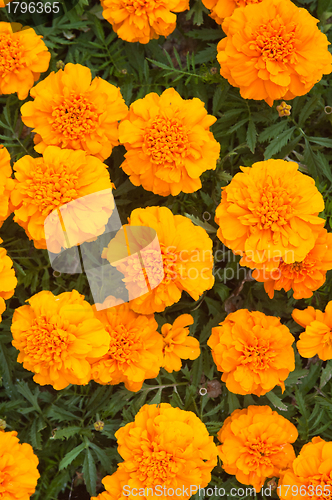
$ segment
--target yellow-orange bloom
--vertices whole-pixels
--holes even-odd
[[[43,291],[35,295],[28,300],[30,305],[24,305],[15,310],[11,328],[13,339],[12,344],[19,352],[17,361],[23,364],[24,368],[34,373],[34,381],[41,385],[51,384],[57,391],[64,388],[71,384],[84,385],[88,383],[91,378],[91,366],[87,359],[98,358],[107,353],[109,346],[109,336],[101,322],[95,316],[91,305],[84,300],[84,296],[75,290],[55,296],[49,291]]]
[[[24,228],[29,238],[34,240],[35,248],[46,248],[44,225],[46,217],[54,210],[72,201],[93,193],[113,188],[107,168],[98,158],[89,155],[84,151],[75,151],[54,146],[49,146],[44,152],[43,157],[34,158],[27,155],[20,159],[14,164],[16,183],[11,195],[15,216],[13,220]],[[81,234],[94,235],[101,234],[115,206],[108,206],[110,197],[105,197],[104,202],[108,205],[100,207],[95,217],[91,206],[84,207],[84,199],[77,201],[77,211],[84,210],[85,215],[84,219],[79,213],[79,229]],[[54,230],[55,238],[61,241],[58,232],[62,231],[59,223],[59,228]],[[90,229],[92,223],[94,230]],[[60,251],[55,248],[55,252]]]
[[[215,169],[220,150],[220,145],[214,138],[208,128],[217,120],[212,115],[208,115],[203,102],[196,98],[185,100],[171,87],[163,92],[161,96],[152,92],[142,99],[137,100],[131,105],[128,116],[119,124],[119,140],[128,149],[121,167],[130,177],[131,182],[136,186],[141,185],[147,190],[163,196],[171,195],[176,196],[182,191],[188,193],[194,192],[201,188],[200,176],[208,169]]]
[[[236,8],[240,7],[244,7],[247,5],[261,2],[263,0],[202,0],[203,5],[211,10],[210,17],[215,20],[218,24],[222,24],[223,20],[227,17],[231,16]]]
[[[114,385],[123,382],[128,390],[136,392],[141,389],[144,380],[157,377],[162,363],[162,356],[163,342],[162,337],[157,331],[158,325],[153,315],[149,316],[138,314],[131,310],[128,302],[109,309],[100,311],[95,311],[95,315],[102,323],[109,336],[109,350],[101,359],[95,360],[91,368],[92,377],[97,383]]]
[[[280,498],[284,500],[323,500],[331,498],[332,490],[332,442],[327,442],[317,435],[310,442],[305,444],[296,458],[286,471],[282,475],[277,488],[277,492]]]
[[[22,120],[28,127],[32,127],[36,133],[35,140],[35,150],[42,154],[48,145],[55,145],[64,148],[82,150],[103,160],[110,156],[113,146],[118,145],[118,121],[126,116],[128,109],[118,88],[99,77],[92,79],[90,69],[79,64],[68,63],[64,68],[55,73],[53,72],[31,90],[30,94],[34,101],[27,102],[21,108]]]
[[[181,359],[188,359],[193,360],[199,357],[200,353],[200,348],[199,341],[195,338],[189,336],[189,328],[186,326],[194,323],[193,317],[189,314],[183,314],[176,318],[173,324],[166,323],[162,326],[161,331],[163,338],[164,345],[163,350],[163,367],[170,373],[180,370],[182,365]]]
[[[2,226],[3,222],[10,214],[12,210],[12,206],[10,202],[10,194],[14,186],[14,181],[11,177],[12,173],[12,169],[10,163],[10,156],[8,150],[0,144],[0,227]]]
[[[29,91],[33,86],[35,81],[39,79],[41,73],[48,70],[51,55],[46,46],[42,40],[42,36],[38,35],[32,28],[24,27],[18,23],[14,23],[0,22],[0,94],[8,94],[17,93],[19,99],[25,99],[28,95]]]
[[[274,411],[268,406],[256,406],[252,405],[245,409],[234,411],[225,421],[218,434],[218,439],[223,444],[218,447],[219,455],[223,462],[223,468],[228,474],[235,475],[239,482],[246,485],[252,485],[258,493],[264,483],[266,478],[274,476],[279,477],[292,463],[295,458],[295,453],[292,444],[298,438],[298,432],[295,426],[285,418]]]
[[[190,498],[190,487],[195,485],[205,487],[211,481],[211,471],[217,463],[217,449],[204,424],[193,412],[171,407],[167,402],[159,405],[144,405],[135,417],[135,421],[119,429],[115,434],[118,444],[118,451],[124,461],[118,465],[118,470],[128,474],[129,478],[126,484],[134,486],[139,489],[159,487],[163,492],[164,487],[180,488],[181,492],[178,496],[158,495],[161,500],[186,500]],[[147,500],[152,497],[148,493],[139,497]],[[187,489],[187,493],[181,493]]]
[[[4,248],[0,247],[0,322],[1,320],[1,315],[5,310],[6,306],[5,301],[13,296],[15,288],[17,284],[17,279],[13,267],[13,263],[11,259],[7,254],[7,252]],[[0,237],[0,245],[3,241]]]
[[[306,330],[300,334],[300,339],[297,343],[297,348],[301,356],[308,358],[318,355],[318,357],[324,361],[332,359],[332,301],[329,301],[325,309],[325,313],[310,306],[303,310],[295,309],[292,311],[292,318]]]
[[[222,188],[222,199],[216,210],[216,221],[220,227],[217,234],[221,241],[235,253],[240,255],[247,254],[240,263],[247,266],[247,258],[254,263],[266,263],[266,270],[274,269],[281,258],[286,264],[302,261],[314,246],[317,236],[317,232],[320,226],[324,226],[325,221],[317,216],[324,208],[324,201],[312,178],[298,171],[297,163],[274,159],[255,163],[250,167],[240,167],[242,172],[235,175],[228,186]],[[250,267],[255,267],[253,263]]]
[[[228,315],[225,320],[216,327],[212,329],[212,333],[207,343],[212,349],[212,354],[218,370],[224,372],[221,379],[225,382],[229,391],[238,394],[254,394],[258,396],[264,395],[278,385],[285,391],[284,381],[295,368],[295,359],[292,345],[295,339],[286,326],[281,324],[279,318],[272,316],[268,316],[258,311],[250,312],[246,309],[241,309]]]
[[[121,272],[126,276],[130,276],[131,283],[142,289],[142,295],[130,301],[130,307],[136,312],[142,314],[151,314],[155,312],[162,312],[167,307],[179,301],[184,289],[194,300],[198,300],[201,294],[212,287],[214,282],[212,271],[213,266],[212,251],[212,241],[204,229],[195,225],[187,218],[181,215],[175,215],[166,207],[151,207],[135,209],[131,214],[129,221],[130,226],[143,226],[153,228],[157,234],[162,256],[164,276],[160,284],[146,294],[146,281],[141,282],[142,272],[141,267],[136,269],[134,260],[132,267],[128,259],[125,271],[121,266]],[[153,277],[159,281],[159,263],[160,254],[157,249],[152,249],[145,256],[145,269],[153,287]],[[111,264],[114,260],[112,241],[104,251],[102,257],[107,258]]]
[[[6,432],[0,430],[0,475],[1,479],[0,488],[0,494],[2,499],[7,500],[29,500],[30,496],[34,494],[38,479],[40,475],[37,467],[39,462],[37,457],[34,453],[30,444],[26,443],[20,443],[16,431]]]
[[[275,269],[269,271],[265,270],[264,265],[262,269],[257,269],[252,273],[252,277],[260,282],[264,282],[264,287],[270,298],[274,297],[274,291],[284,289],[286,292],[293,288],[293,296],[295,299],[308,298],[312,296],[314,291],[321,287],[324,283],[326,279],[326,271],[332,269],[332,233],[328,233],[324,228],[320,228],[314,247],[305,257],[303,261],[286,264],[282,259],[275,265]],[[249,263],[246,264],[251,267]]]
[[[176,16],[175,12],[181,12],[189,9],[189,0],[152,0],[137,1],[133,0],[101,0],[103,11],[103,16],[112,26],[113,30],[117,33],[118,37],[129,42],[139,42],[146,45],[151,39],[158,39],[160,35],[167,37],[176,28]]]
[[[248,99],[265,100],[271,107],[275,99],[283,99],[287,100],[306,94],[322,78],[323,74],[330,74],[332,70],[332,56],[328,50],[329,43],[326,35],[321,32],[316,25],[318,21],[305,8],[299,8],[289,0],[264,0],[259,3],[236,9],[231,17],[226,18],[221,26],[228,37],[221,40],[217,46],[218,54],[217,58],[221,66],[220,73],[234,86],[240,88],[241,97]]]

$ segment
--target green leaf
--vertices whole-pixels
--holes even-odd
[[[196,225],[203,228],[204,229],[208,232],[211,233],[216,233],[217,229],[215,228],[211,225],[206,222],[201,221],[201,220],[194,216],[190,214],[186,213],[183,214],[188,218]]]
[[[81,427],[77,426],[68,426],[68,427],[61,429],[57,429],[55,432],[54,439],[61,439],[65,438],[67,439],[79,433],[82,429]]]
[[[273,405],[277,408],[282,411],[287,411],[288,409],[288,408],[281,400],[281,399],[272,392],[269,392],[265,394],[265,395]]]
[[[21,394],[30,402],[36,412],[41,413],[41,409],[37,401],[39,393],[39,387],[35,387],[35,394],[32,393],[27,383],[23,381],[20,381],[16,383],[17,391]]]
[[[326,365],[325,368],[322,369],[321,374],[320,380],[320,384],[319,388],[322,389],[332,377],[332,361],[330,360],[328,360]]]
[[[321,96],[320,95],[316,95],[311,97],[302,109],[299,116],[299,126],[303,128],[305,121],[306,121],[317,106],[318,103],[321,98]]]
[[[209,41],[210,40],[219,40],[221,39],[223,34],[220,29],[210,29],[202,28],[202,29],[190,31],[186,33],[186,36],[196,39]]]
[[[304,162],[307,167],[310,174],[314,179],[318,179],[319,177],[319,162],[317,158],[310,145],[309,141],[308,141],[306,137],[305,139]]]
[[[71,464],[76,457],[86,448],[86,443],[82,443],[76,447],[66,454],[59,464],[59,471],[66,468],[67,466]]]
[[[293,126],[292,128],[286,130],[275,137],[270,143],[267,147],[264,154],[264,160],[270,159],[273,155],[279,152],[283,146],[284,146],[288,143],[297,127]]]
[[[219,296],[222,302],[223,302],[228,298],[230,290],[225,284],[221,283],[216,283],[213,287],[213,291]]]
[[[96,490],[97,472],[93,457],[91,451],[87,448],[83,466],[83,474],[86,487],[90,495],[95,496],[96,494]]]
[[[288,124],[287,120],[283,120],[274,124],[269,126],[262,131],[259,135],[259,141],[262,142],[269,141],[273,139],[279,134],[284,131]]]
[[[228,394],[228,401],[229,413],[232,413],[234,410],[242,408],[241,407],[238,397],[234,394],[230,392]]]
[[[247,131],[247,135],[246,137],[249,148],[252,153],[256,152],[255,151],[256,144],[257,138],[257,134],[255,125],[253,120],[250,117],[249,122],[249,123]]]
[[[150,404],[158,404],[156,405],[160,404],[161,400],[162,390],[162,388],[159,388],[157,392],[153,398],[149,403]]]
[[[319,137],[315,137],[307,136],[307,138],[310,142],[314,142],[316,144],[323,146],[327,148],[332,148],[332,139]]]

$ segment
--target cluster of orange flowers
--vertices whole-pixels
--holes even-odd
[[[9,151],[0,146],[0,226],[11,213],[38,249],[47,248],[44,222],[54,210],[90,194],[114,188],[105,161],[119,143],[127,150],[121,167],[134,184],[163,197],[200,190],[202,173],[216,169],[221,147],[209,129],[217,119],[208,114],[200,98],[184,99],[171,87],[161,94],[151,93],[127,107],[118,88],[99,77],[92,79],[90,68],[70,63],[34,86],[42,73],[48,70],[51,55],[41,37],[31,28],[0,22],[0,94],[17,93],[19,99],[33,98],[21,107],[22,122],[33,129],[35,149],[40,157],[23,156],[11,168]],[[155,314],[178,302],[185,291],[195,302],[214,285],[212,243],[206,231],[182,215],[175,215],[165,205],[134,209],[124,227],[149,227],[156,231],[161,251],[150,248],[144,271],[158,281],[158,286],[125,304],[108,296],[108,309],[100,311],[75,290],[55,296],[48,290],[36,294],[14,312],[11,329],[19,363],[34,374],[34,382],[61,390],[71,384],[84,385],[93,380],[100,384],[124,384],[129,391],[139,392],[145,380],[157,377],[161,367],[170,373],[180,370],[184,359],[194,360],[200,356],[200,343],[188,332],[195,319],[189,314],[182,314],[172,323],[164,323],[159,334]],[[124,499],[123,486],[137,488],[140,498],[150,498],[145,488],[164,487],[180,488],[184,493],[175,497],[188,500],[192,486],[207,487],[219,455],[225,471],[259,492],[267,478],[279,477],[278,496],[287,500],[291,494],[283,486],[297,486],[297,499],[310,498],[310,487],[331,485],[332,444],[317,437],[303,447],[297,458],[292,445],[299,435],[294,425],[267,406],[253,406],[233,412],[225,421],[217,436],[221,444],[217,448],[202,421],[194,413],[164,404],[143,406],[132,422],[116,432],[119,453],[123,459],[115,473],[102,480],[106,490],[93,500]],[[323,199],[312,178],[299,172],[297,163],[270,159],[243,168],[223,190],[215,218],[220,240],[242,258],[240,264],[254,270],[252,276],[263,284],[271,300],[275,290],[293,290],[294,299],[308,298],[325,282],[327,270],[332,269],[332,234],[324,230]],[[316,26],[317,20],[289,0],[202,0],[226,35],[217,46],[221,74],[248,99],[265,100],[271,107],[275,99],[290,99],[307,93],[324,75],[332,72],[332,59],[327,38]],[[278,386],[284,391],[286,378],[295,368],[292,333],[277,317],[242,309],[228,315],[212,332],[207,344],[229,392],[262,396]],[[104,17],[123,41],[145,43],[175,31],[177,13],[189,9],[189,0],[101,0]],[[0,434],[0,494],[11,500],[31,498],[39,476],[38,461],[29,444],[19,444],[15,431]],[[310,307],[292,312],[293,319],[305,329],[296,345],[301,356],[332,360],[332,300],[323,312]],[[0,247],[0,318],[17,285],[13,264],[5,249]],[[129,261],[123,270],[124,263],[118,263],[118,270],[131,277],[131,285],[141,292],[147,284],[141,280],[141,270]],[[83,217],[81,222],[83,234],[97,234],[101,229]],[[102,257],[112,263],[112,241],[103,250]],[[290,106],[283,102],[278,113],[288,115]],[[102,208],[106,218],[115,206]],[[158,267],[161,252],[163,276]]]
[[[216,221],[220,227],[217,234],[221,241],[235,253],[242,256],[240,264],[256,269],[252,275],[257,281],[264,282],[264,288],[272,299],[275,290],[293,290],[295,299],[311,297],[314,290],[318,289],[325,281],[327,270],[332,269],[332,235],[324,229],[325,220],[317,215],[324,210],[324,201],[312,178],[298,171],[298,163],[281,160],[268,160],[263,162],[258,162],[249,167],[241,167],[242,172],[236,174],[228,186],[222,189],[222,199],[216,210]]]

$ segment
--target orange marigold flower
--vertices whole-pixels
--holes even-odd
[[[314,500],[331,498],[332,488],[332,442],[328,442],[317,436],[303,446],[299,454],[282,475],[277,488],[277,492],[280,498],[286,500],[307,500],[314,499]]]
[[[128,480],[131,476],[123,470],[119,469],[110,476],[105,476],[102,480],[102,482],[105,487],[105,491],[101,493],[96,497],[91,497],[91,500],[125,500],[130,498],[123,489],[124,486],[128,485]]]
[[[86,385],[91,378],[91,366],[87,359],[98,358],[107,353],[109,346],[109,336],[101,322],[95,316],[91,305],[84,300],[84,296],[74,290],[55,296],[49,291],[43,291],[35,295],[28,300],[30,305],[24,305],[15,310],[11,328],[13,339],[12,344],[20,352],[16,361],[23,363],[23,367],[35,374],[33,378],[35,382],[41,385],[51,384],[57,391],[64,388],[71,384]]]
[[[308,358],[318,355],[318,357],[324,361],[332,359],[332,300],[326,306],[324,313],[310,306],[303,310],[295,309],[293,310],[292,315],[293,319],[300,325],[305,328],[304,332],[300,334],[300,339],[297,343],[297,348],[301,356]]]
[[[228,37],[221,40],[217,46],[218,54],[217,58],[221,66],[220,73],[234,86],[240,88],[241,97],[248,99],[265,100],[271,107],[274,100],[281,99],[289,100],[307,93],[322,78],[323,74],[330,74],[332,70],[332,56],[328,50],[329,43],[326,35],[321,32],[316,25],[318,21],[305,8],[299,8],[289,0],[264,0],[259,3],[236,9],[231,17],[226,18],[221,26]]]
[[[75,151],[54,146],[50,146],[44,150],[43,158],[34,158],[27,155],[20,159],[14,164],[16,183],[11,195],[15,216],[13,220],[24,228],[29,238],[34,240],[35,248],[46,248],[44,225],[46,217],[54,210],[72,201],[93,193],[112,188],[112,185],[107,168],[98,158],[89,155],[84,151]],[[98,210],[98,220],[94,217],[90,207],[84,207],[84,199],[81,204],[78,200],[78,208],[86,210],[86,218],[79,217],[79,230],[91,236],[91,223],[93,224],[97,232],[92,232],[95,236],[99,229],[103,230],[115,206],[105,206]],[[106,198],[104,203],[109,203],[109,197]],[[58,235],[56,229],[54,229],[54,236]]]
[[[184,290],[196,301],[204,291],[212,288],[214,281],[212,270],[213,266],[212,251],[212,241],[204,229],[193,224],[188,218],[181,215],[175,215],[166,207],[151,207],[135,209],[131,214],[129,221],[130,226],[143,226],[153,228],[157,234],[162,255],[164,276],[160,284],[146,294],[146,282],[141,282],[142,270],[135,267],[135,260],[131,269],[121,270],[125,276],[130,275],[131,282],[142,289],[142,295],[130,301],[130,307],[136,312],[142,314],[151,314],[155,312],[162,312],[167,307],[179,301]],[[154,271],[159,268],[159,261],[160,255],[158,249],[152,249],[146,257],[145,268],[150,281],[155,274],[157,279],[161,277]],[[112,240],[109,245],[102,254],[112,264],[113,258]]]
[[[190,492],[190,487],[195,485],[204,487],[211,481],[211,472],[217,463],[217,448],[202,421],[193,412],[173,408],[169,403],[162,403],[158,405],[144,405],[135,417],[135,421],[126,425],[118,430],[115,434],[118,444],[118,451],[124,461],[118,465],[118,470],[128,474],[129,478],[126,484],[134,486],[140,490],[146,488],[165,487],[179,487]],[[181,500],[188,500],[192,494],[188,493],[175,497]],[[167,495],[158,495],[161,500],[166,500],[171,498]],[[139,497],[147,500],[152,497],[148,493]]]
[[[152,92],[142,99],[137,100],[131,105],[128,116],[119,124],[119,140],[128,149],[121,167],[130,177],[131,182],[136,186],[141,185],[147,190],[163,196],[171,195],[176,196],[182,191],[188,193],[194,192],[201,188],[200,176],[208,169],[215,169],[220,150],[220,145],[214,138],[208,128],[217,120],[212,115],[208,115],[203,102],[196,98],[185,100],[171,87],[163,92],[161,96]]]
[[[12,206],[10,202],[10,194],[14,186],[14,181],[11,177],[12,173],[12,169],[10,163],[10,156],[8,150],[0,144],[0,228],[2,225],[4,220],[9,216],[12,211]]]
[[[28,126],[34,128],[35,136],[35,150],[42,154],[48,145],[54,145],[69,149],[82,150],[103,160],[110,156],[113,146],[118,145],[118,121],[126,116],[128,109],[118,88],[97,76],[92,82],[91,70],[79,64],[68,63],[62,71],[53,72],[31,90],[30,94],[34,101],[27,102],[21,107],[22,121]]]
[[[95,315],[102,323],[109,336],[109,350],[101,359],[95,360],[91,367],[92,377],[97,383],[114,385],[123,382],[128,390],[136,392],[141,389],[144,380],[157,377],[162,363],[162,356],[163,342],[162,337],[157,331],[158,325],[153,315],[149,316],[137,314],[129,308],[129,302],[109,309],[100,311],[95,311]]]
[[[218,447],[219,455],[223,462],[223,468],[228,474],[235,475],[239,482],[246,485],[252,485],[258,493],[268,477],[280,477],[281,473],[290,466],[295,458],[295,453],[292,444],[298,438],[298,432],[295,426],[285,418],[274,411],[268,406],[256,406],[252,405],[245,409],[236,410],[226,419],[218,434],[218,439],[223,444]]]
[[[295,368],[295,359],[292,345],[295,339],[286,326],[281,324],[279,318],[272,316],[268,316],[258,311],[250,312],[246,309],[241,309],[228,315],[225,320],[216,327],[212,329],[212,333],[207,343],[212,349],[212,354],[218,370],[224,372],[221,379],[225,382],[229,391],[238,394],[254,394],[258,396],[264,395],[278,385],[285,391],[284,381]]]
[[[17,279],[13,267],[13,263],[11,259],[7,254],[7,252],[4,248],[0,247],[0,322],[1,320],[1,314],[6,310],[5,301],[13,296],[15,287],[17,286]],[[0,237],[0,245],[3,241]]]
[[[146,45],[151,39],[158,39],[160,35],[167,37],[176,28],[176,14],[173,12],[181,12],[189,9],[189,0],[101,0],[103,11],[103,16],[112,26],[113,30],[117,33],[118,37],[129,42],[139,42]]]
[[[167,323],[162,326],[161,331],[163,338],[164,345],[163,350],[163,367],[170,373],[180,370],[182,365],[181,359],[189,359],[193,360],[199,357],[200,353],[200,348],[199,341],[195,338],[189,336],[189,328],[186,326],[194,323],[193,317],[189,314],[184,314],[178,317],[177,317],[173,324],[174,325]]]
[[[41,73],[48,70],[51,55],[46,46],[42,40],[42,36],[37,35],[33,29],[28,27],[23,27],[18,23],[14,23],[0,22],[0,94],[11,94],[17,92],[18,98],[22,100],[26,98],[35,81],[39,79]]]
[[[226,246],[232,249],[234,253],[241,255],[245,252],[246,256],[241,261],[241,265],[247,265],[247,259],[260,264],[270,261],[267,270],[274,269],[281,258],[288,264],[302,261],[314,246],[317,236],[317,227],[324,225],[325,221],[317,216],[324,208],[324,201],[312,178],[298,171],[297,163],[274,159],[255,163],[250,167],[240,167],[242,172],[235,175],[228,186],[222,188],[222,198],[220,204],[217,208],[215,220],[220,226],[217,235]]]
[[[261,2],[263,0],[201,0],[204,6],[211,10],[210,17],[215,20],[218,24],[222,24],[223,20],[227,17],[231,16],[237,7],[244,7],[247,5]]]
[[[321,287],[324,283],[326,279],[326,271],[332,269],[332,233],[328,233],[324,228],[320,228],[318,235],[313,248],[305,257],[302,261],[298,261],[288,264],[281,259],[278,263],[275,263],[275,269],[267,271],[263,265],[261,269],[257,269],[252,273],[252,277],[260,282],[264,282],[264,287],[270,298],[272,299],[274,295],[274,291],[284,289],[286,292],[293,288],[293,296],[295,299],[308,298],[312,297],[314,291]],[[248,261],[246,265],[251,267]]]
[[[16,431],[6,432],[0,430],[0,468],[1,482],[0,491],[1,497],[5,500],[29,500],[30,496],[34,494],[38,479],[40,475],[37,467],[39,462],[37,457],[34,453],[30,444],[26,443],[20,443]]]

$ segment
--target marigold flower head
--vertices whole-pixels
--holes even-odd
[[[324,361],[332,359],[332,301],[329,301],[325,309],[325,313],[310,306],[303,310],[295,309],[292,311],[292,318],[306,330],[300,334],[300,339],[297,343],[297,348],[301,356],[305,358],[310,358],[316,355]]]
[[[229,391],[238,394],[254,394],[258,396],[264,395],[278,385],[285,391],[284,381],[295,368],[295,360],[292,345],[295,339],[286,326],[281,324],[279,318],[272,316],[268,316],[258,311],[251,312],[246,309],[241,309],[228,315],[225,320],[212,330],[212,334],[207,343],[212,349],[212,354],[218,370],[224,372],[221,380],[225,382]]]
[[[221,24],[225,18],[231,16],[236,8],[240,7],[244,7],[247,5],[258,3],[263,0],[201,0],[204,6],[211,10],[210,17],[216,21],[216,23]]]
[[[17,361],[23,364],[24,368],[34,373],[34,381],[41,385],[51,384],[57,391],[64,388],[71,384],[84,385],[88,383],[91,378],[91,367],[89,361],[94,358],[99,358],[108,352],[109,344],[109,336],[100,320],[95,317],[92,306],[84,300],[84,296],[75,290],[55,296],[49,291],[43,291],[28,299],[29,305],[22,306],[15,310],[11,328],[13,336],[12,344],[19,352]]]
[[[279,483],[277,491],[280,498],[284,500],[305,500],[314,499],[314,500],[330,498],[332,493],[332,442],[328,442],[317,436],[303,446],[299,454],[283,474]]]
[[[268,406],[256,406],[252,405],[245,409],[236,410],[226,419],[217,436],[222,445],[218,447],[219,455],[223,463],[223,468],[228,474],[235,475],[239,482],[246,485],[252,485],[258,493],[268,477],[280,477],[281,473],[290,466],[295,458],[295,453],[292,444],[297,439],[298,433],[296,427],[286,419]]]
[[[23,27],[18,23],[14,23],[0,22],[0,94],[11,94],[17,92],[18,98],[22,100],[26,98],[35,81],[39,79],[41,73],[48,70],[51,55],[46,46],[42,40],[42,36],[37,35],[33,29],[28,27]]]
[[[323,74],[330,74],[332,70],[332,56],[328,50],[329,43],[326,35],[321,32],[316,25],[318,21],[305,8],[299,8],[289,0],[265,0],[261,2],[236,9],[231,17],[226,18],[221,26],[228,37],[221,40],[217,46],[218,54],[217,58],[221,67],[220,72],[234,87],[239,87],[241,96],[246,99],[265,100],[271,107],[274,100],[283,99],[288,100],[307,93],[322,78]]]
[[[217,234],[221,241],[235,253],[241,255],[245,252],[246,256],[239,262],[246,266],[249,259],[252,263],[251,267],[256,267],[253,263],[265,263],[269,261],[268,270],[274,269],[281,258],[288,264],[302,261],[314,246],[317,236],[318,228],[324,225],[325,221],[317,216],[324,208],[324,201],[312,178],[298,171],[297,163],[274,159],[255,163],[250,167],[240,167],[242,172],[235,175],[228,186],[222,188],[222,199],[216,210],[216,221],[220,227]]]
[[[29,500],[30,496],[34,494],[38,479],[40,475],[37,467],[39,462],[37,457],[33,452],[31,445],[27,443],[20,443],[16,431],[6,432],[0,430],[0,468],[1,482],[0,491],[1,497],[5,500]]]
[[[28,127],[32,127],[36,133],[35,140],[35,150],[42,154],[48,145],[55,145],[64,148],[78,150],[80,149],[103,160],[110,156],[113,146],[118,145],[118,121],[127,114],[128,109],[118,88],[99,77],[92,79],[90,69],[79,64],[67,63],[63,71],[53,72],[31,90],[30,94],[34,101],[27,102],[21,108],[22,120]]]
[[[124,460],[117,469],[128,474],[129,478],[127,484],[131,484],[139,489],[152,488],[157,486],[178,488],[182,490],[194,485],[204,487],[211,481],[211,471],[217,463],[217,449],[204,424],[193,412],[171,407],[167,402],[159,405],[144,405],[137,414],[134,421],[119,429],[115,434],[118,444],[118,451]],[[180,495],[176,498],[180,500],[186,500],[190,498],[190,494]],[[169,496],[161,495],[160,500],[167,500]],[[148,500],[148,495],[141,495],[143,499]]]
[[[112,26],[113,30],[117,33],[118,37],[129,42],[139,42],[146,45],[151,39],[158,39],[160,35],[167,37],[171,33],[173,32],[176,26],[176,12],[181,12],[189,9],[189,0],[101,0],[103,11],[103,16]]]
[[[302,261],[287,264],[282,259],[275,263],[275,268],[267,271],[264,265],[261,268],[253,270],[252,277],[260,282],[264,282],[264,287],[270,298],[274,297],[274,291],[284,289],[286,292],[293,288],[293,296],[295,299],[308,298],[312,296],[314,291],[321,287],[324,283],[326,279],[326,271],[332,269],[332,233],[328,233],[324,228],[320,228],[314,246]],[[247,261],[246,264],[251,268],[251,263]]]
[[[1,314],[6,310],[5,301],[13,296],[15,288],[17,285],[17,279],[13,267],[13,263],[11,259],[7,254],[7,251],[2,247],[0,247],[0,322],[1,320]],[[0,245],[3,241],[0,237]]]
[[[152,92],[142,99],[137,100],[131,105],[128,116],[119,124],[119,140],[128,149],[121,167],[130,177],[131,182],[135,185],[142,185],[144,189],[163,196],[171,195],[176,196],[182,191],[188,193],[194,192],[201,188],[200,176],[208,169],[215,169],[220,150],[220,145],[214,138],[208,128],[217,120],[212,115],[208,115],[203,102],[196,98],[185,100],[171,87],[163,92],[161,96]]]
[[[91,366],[92,377],[97,383],[114,385],[124,382],[127,389],[135,392],[141,389],[144,380],[157,377],[162,363],[162,356],[163,342],[162,337],[157,331],[158,325],[153,315],[149,316],[138,314],[131,310],[128,302],[99,312],[95,310],[95,315],[102,323],[109,336],[109,350],[102,358],[95,361]]]
[[[9,216],[12,211],[12,206],[10,202],[10,195],[12,190],[14,186],[14,181],[11,177],[12,173],[12,169],[10,163],[10,156],[8,150],[0,144],[0,228],[2,225],[4,220]]]
[[[134,209],[128,221],[130,226],[143,226],[152,228],[156,231],[162,256],[164,277],[160,283],[159,268],[160,252],[156,249],[152,249],[145,257],[145,269],[151,283],[152,290],[146,293],[146,281],[142,282],[142,267],[136,268],[134,262],[130,269],[124,270],[120,265],[122,274],[130,276],[130,283],[142,288],[142,296],[133,295],[137,297],[129,302],[131,309],[140,314],[150,314],[163,311],[169,306],[179,301],[184,290],[196,301],[205,290],[212,288],[214,281],[212,270],[213,266],[212,251],[212,241],[204,229],[193,224],[188,218],[181,215],[175,215],[166,207],[151,207]],[[112,264],[113,258],[112,240],[101,256],[107,258]],[[153,289],[153,276],[159,284]]]
[[[276,107],[277,111],[278,111],[279,117],[286,116],[290,116],[291,112],[291,106],[289,105],[284,101],[282,101],[280,105]]]
[[[189,359],[193,360],[199,357],[200,351],[199,341],[195,338],[189,336],[189,328],[186,326],[194,323],[193,317],[189,314],[183,314],[176,318],[173,324],[166,323],[162,326],[161,331],[163,338],[164,345],[163,350],[163,367],[170,373],[180,370],[182,365],[181,359]]]
[[[82,235],[86,234],[87,238],[102,232],[115,206],[109,206],[109,196],[104,197],[104,206],[99,207],[96,218],[90,206],[85,208],[83,196],[113,188],[107,168],[98,158],[89,155],[84,151],[75,151],[54,146],[50,146],[44,150],[43,157],[34,158],[27,155],[20,159],[14,164],[16,182],[11,195],[15,215],[13,220],[24,228],[29,238],[34,240],[35,248],[46,248],[44,224],[46,217],[53,211],[74,200],[78,200],[74,207],[66,208],[73,211],[78,210],[80,241],[84,240]],[[56,223],[54,218],[54,242],[48,241],[48,248],[55,252],[59,252],[57,241],[61,241],[60,234],[63,234],[60,223]],[[102,193],[93,200],[96,204]],[[84,210],[84,219],[79,212]]]

